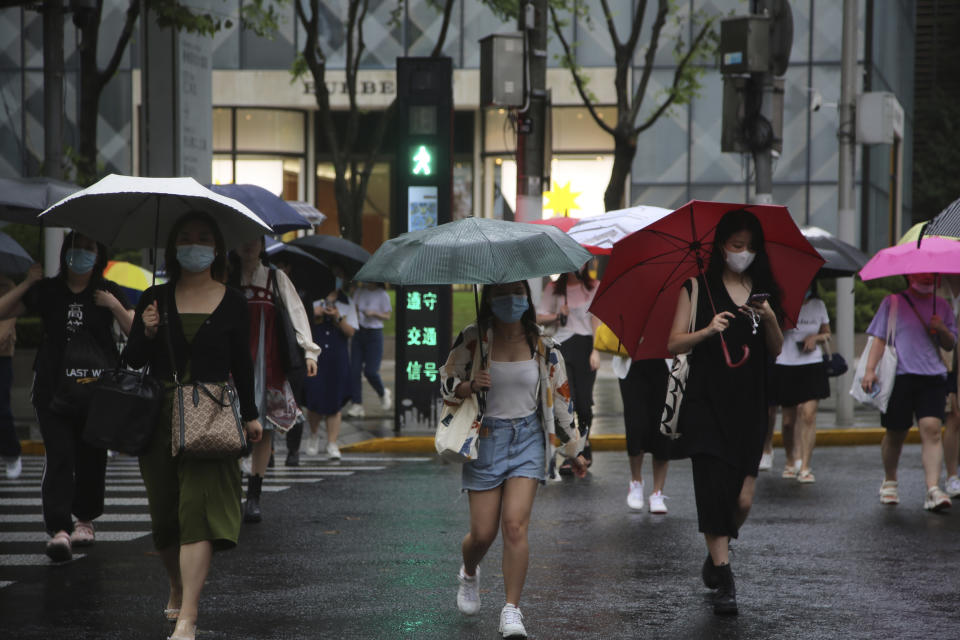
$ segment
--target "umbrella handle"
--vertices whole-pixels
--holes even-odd
[[[744,365],[749,358],[750,352],[749,346],[745,345],[743,347],[743,356],[739,362],[734,363],[730,355],[726,341],[725,341],[721,335],[721,343],[722,349],[726,363],[729,368],[737,368]]]

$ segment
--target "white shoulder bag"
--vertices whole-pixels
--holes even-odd
[[[445,402],[443,405],[435,437],[435,448],[439,456],[446,461],[458,463],[465,463],[478,458],[478,440],[482,419],[482,413],[477,393],[473,393],[457,405],[450,405]],[[472,380],[480,369],[480,356],[474,352],[470,379]]]
[[[687,379],[689,375],[689,352],[675,355],[668,380],[668,387],[661,419],[660,432],[673,440],[678,439],[681,435],[677,430],[678,418],[684,395]],[[692,282],[689,333],[693,333],[695,329],[699,294],[698,289],[698,278],[694,277]]]
[[[867,392],[863,390],[861,385],[865,372],[869,355],[875,340],[875,336],[870,336],[858,361],[856,370],[850,390],[850,395],[863,404],[874,407],[885,414],[894,384],[897,370],[898,358],[894,342],[896,333],[898,296],[893,294],[890,303],[887,323],[886,340],[886,345],[880,360],[877,364],[875,370],[878,381],[877,386],[873,392]]]

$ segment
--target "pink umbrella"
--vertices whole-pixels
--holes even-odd
[[[897,275],[928,273],[933,274],[960,274],[960,242],[939,237],[926,237],[919,248],[914,242],[882,249],[871,258],[859,273],[861,279],[868,280]]]
[[[565,216],[557,216],[555,217],[531,221],[532,224],[541,224],[556,227],[569,234],[570,231],[581,219]],[[594,255],[600,255],[609,253],[609,251],[590,245],[580,244]]]

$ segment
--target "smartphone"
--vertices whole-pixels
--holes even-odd
[[[749,296],[746,304],[762,303],[770,298],[770,293],[756,293]]]

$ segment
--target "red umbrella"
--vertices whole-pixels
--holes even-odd
[[[556,227],[567,233],[581,220],[578,218],[562,216],[555,217],[537,220],[530,222],[533,224],[542,224]],[[594,255],[602,255],[610,253],[607,250],[590,245],[580,244]]]
[[[706,270],[712,250],[715,229],[723,215],[732,210],[745,209],[757,217],[762,227],[774,277],[781,288],[781,303],[789,325],[794,325],[810,283],[824,261],[799,230],[786,207],[771,205],[750,205],[699,201],[693,200],[679,209],[616,243],[590,311],[610,327],[634,359],[670,357],[667,346],[680,288],[687,279]]]

